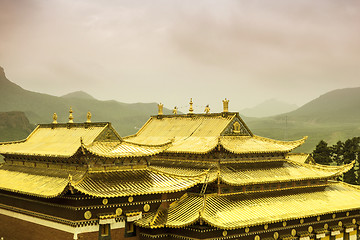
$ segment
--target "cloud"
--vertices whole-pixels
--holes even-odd
[[[171,107],[178,105],[181,98],[187,105],[187,98],[196,97],[203,105],[217,101],[224,97],[232,98],[232,105],[236,102],[244,108],[247,101],[260,101],[274,97],[300,104],[329,90],[343,86],[350,87],[357,85],[360,74],[360,32],[358,26],[360,19],[360,2],[355,0],[321,0],[317,1],[303,0],[278,0],[260,1],[230,0],[224,1],[210,0],[190,1],[186,0],[126,1],[111,0],[105,3],[94,0],[50,0],[1,0],[0,6],[7,14],[0,15],[0,64],[4,66],[8,74],[23,87],[38,91],[61,95],[74,90],[85,90],[100,99],[114,98],[126,102],[148,101],[168,101]]]

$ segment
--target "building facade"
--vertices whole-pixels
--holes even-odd
[[[305,142],[306,138],[295,141],[278,141],[254,135],[238,114],[228,111],[228,100],[223,100],[224,110],[220,113],[210,113],[208,106],[204,114],[194,114],[191,101],[188,114],[177,114],[176,108],[173,115],[162,115],[162,104],[159,108],[159,114],[151,117],[135,135],[121,138],[109,123],[91,123],[91,113],[85,123],[74,123],[70,112],[69,123],[57,123],[55,115],[53,124],[41,124],[23,141],[1,143],[0,152],[6,159],[0,170],[0,235],[4,240],[19,239],[180,239],[244,239],[355,240],[360,219],[360,188],[335,180],[352,167],[354,163],[342,166],[324,166],[316,164],[308,154],[295,154],[290,152]]]

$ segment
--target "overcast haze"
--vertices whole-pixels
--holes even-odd
[[[230,100],[230,110],[237,111],[272,98],[301,105],[332,89],[360,86],[360,0],[300,0],[198,1],[149,1],[51,0],[0,0],[0,65],[5,68],[8,78],[26,89],[59,96],[78,90],[82,90],[101,100],[112,99],[123,102],[163,102],[165,107],[186,106],[191,96],[194,100],[198,112],[202,112],[204,104],[209,104],[213,111],[221,111],[221,100],[226,97]],[[187,112],[187,107],[179,110]]]

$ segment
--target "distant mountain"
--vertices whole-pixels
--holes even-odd
[[[107,121],[111,122],[118,132],[123,136],[135,133],[146,121],[150,115],[157,114],[157,103],[137,103],[129,104],[118,102],[113,100],[109,101],[102,101],[91,98],[86,94],[73,93],[62,97],[58,97],[46,94],[38,93],[26,90],[17,85],[6,78],[3,68],[0,67],[0,112],[21,111],[25,113],[31,123],[35,124],[40,123],[51,123],[53,113],[56,112],[58,116],[58,122],[68,122],[68,112],[71,105],[74,112],[74,122],[82,122],[86,121],[86,115],[89,110],[93,115],[92,121]],[[164,114],[170,113],[170,110],[164,108]]]
[[[240,113],[246,116],[251,117],[265,117],[277,115],[284,113],[286,113],[294,110],[298,108],[298,106],[294,104],[290,104],[274,99],[270,99],[266,101],[260,104],[259,104],[252,108],[246,108],[240,111]]]
[[[308,141],[297,151],[304,151],[308,152],[312,150],[321,139],[331,144],[335,144],[339,140],[343,141],[353,137],[360,136],[360,88],[347,88],[332,91],[322,95],[306,104],[294,111],[270,117],[258,119],[256,118],[245,118],[246,121],[250,128],[255,134],[272,138],[286,140],[298,139],[304,136],[309,136]]]
[[[31,132],[35,127],[33,124],[31,124],[23,112],[0,112],[0,141],[8,141],[22,139],[26,138]]]
[[[348,88],[335,90],[322,95],[306,104],[296,110],[286,114],[291,120],[311,122],[314,123],[320,123],[322,124],[327,123],[332,124],[336,123],[345,124],[351,124],[355,123],[360,125],[360,87],[356,88]]]
[[[74,92],[61,96],[63,98],[71,98],[86,99],[90,99],[95,100],[95,98],[89,94],[83,91],[77,91],[75,92]]]

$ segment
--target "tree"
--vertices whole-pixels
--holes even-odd
[[[333,145],[329,147],[325,141],[320,141],[313,152],[313,157],[316,162],[320,164],[328,164],[335,163],[338,165],[348,164],[355,160],[356,161],[353,168],[352,168],[347,172],[343,174],[342,179],[345,182],[352,184],[360,184],[360,170],[359,166],[360,146],[360,137],[356,137],[346,140],[344,143],[340,141]]]
[[[330,152],[332,160],[333,160],[338,166],[343,165],[343,157],[344,147],[344,143],[340,141],[339,140],[336,144],[330,147]]]
[[[331,158],[331,153],[330,149],[325,141],[321,140],[316,147],[312,154],[315,161],[315,162],[320,164],[327,165],[331,164],[333,162]]]

